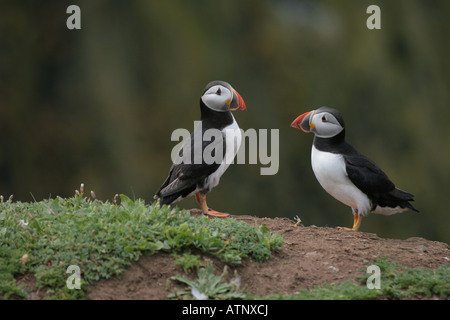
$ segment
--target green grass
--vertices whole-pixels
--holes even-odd
[[[372,264],[380,267],[380,289],[369,289],[366,284],[372,273],[366,274],[367,268],[361,268],[360,271],[363,275],[355,277],[357,283],[351,281],[347,281],[337,284],[334,283],[316,287],[311,290],[302,290],[295,294],[291,295],[282,295],[278,294],[260,298],[268,299],[295,300],[357,300],[382,299],[429,298],[435,296],[444,299],[450,298],[450,268],[447,264],[435,270],[420,268],[406,268],[395,262],[388,261],[388,257],[384,257],[371,263],[366,263],[367,266]]]
[[[36,286],[47,293],[49,299],[82,299],[93,281],[114,276],[120,277],[130,264],[142,255],[150,255],[161,251],[171,253],[175,264],[182,266],[186,274],[197,272],[196,279],[180,275],[172,277],[172,281],[185,284],[186,290],[171,291],[170,298],[192,299],[196,297],[215,299],[381,299],[421,298],[435,296],[445,299],[450,298],[450,266],[443,266],[435,270],[407,268],[383,258],[372,262],[381,268],[381,288],[371,290],[366,287],[366,282],[370,274],[365,273],[366,268],[361,268],[361,275],[350,281],[337,284],[333,283],[289,295],[278,294],[262,297],[248,294],[244,288],[240,288],[239,275],[230,276],[226,268],[219,276],[206,257],[210,255],[230,264],[239,264],[244,259],[250,257],[261,262],[270,258],[272,251],[281,247],[284,238],[276,234],[271,234],[265,226],[253,225],[233,219],[209,219],[203,216],[193,217],[186,211],[164,207],[160,209],[156,204],[148,205],[142,200],[132,200],[126,196],[120,196],[120,204],[88,198],[78,191],[74,197],[51,199],[29,203],[0,199],[0,298],[8,299],[14,296],[30,298],[26,287],[16,285],[16,276],[30,272],[36,277]],[[66,284],[72,274],[66,272],[70,265],[79,266],[81,273],[81,290],[69,289]]]
[[[120,195],[120,204],[105,202],[85,197],[79,191],[74,197],[50,199],[31,203],[26,202],[0,201],[0,297],[7,299],[14,295],[28,299],[28,293],[24,287],[17,286],[15,277],[26,272],[32,273],[36,278],[36,286],[46,291],[50,298],[63,299],[79,299],[84,297],[89,284],[98,279],[121,275],[131,263],[142,255],[150,255],[160,251],[174,253],[180,257],[175,261],[187,270],[200,266],[190,253],[191,249],[212,255],[224,262],[238,264],[245,258],[250,257],[258,261],[269,259],[272,251],[283,245],[283,238],[276,234],[271,234],[265,226],[251,226],[244,222],[233,219],[209,219],[203,216],[194,218],[186,211],[164,207],[160,209],[157,204],[148,205],[142,200],[134,201],[124,195]],[[81,290],[67,288],[66,282],[71,274],[65,272],[70,265],[77,265],[81,271]]]
[[[212,267],[208,265],[198,269],[197,279],[192,280],[178,275],[171,279],[183,283],[189,287],[185,290],[178,290],[173,289],[169,297],[176,299],[192,299],[196,298],[209,299],[245,299],[250,300],[255,299],[284,300],[352,300],[426,298],[436,297],[447,300],[450,296],[450,268],[447,264],[435,270],[419,268],[406,268],[395,262],[388,261],[386,256],[367,265],[373,264],[380,268],[380,289],[371,289],[367,288],[367,282],[372,273],[366,273],[367,267],[359,269],[362,275],[355,277],[355,281],[348,281],[317,286],[311,290],[302,290],[294,294],[285,295],[281,294],[275,294],[262,297],[248,294],[245,289],[240,289],[239,277],[236,273],[231,280],[226,269],[221,276],[216,276]]]
[[[288,295],[276,294],[262,297],[248,294],[245,289],[240,289],[239,276],[235,274],[231,281],[226,269],[221,276],[215,276],[213,267],[207,266],[199,269],[197,279],[193,280],[180,276],[171,277],[172,279],[188,285],[188,290],[173,290],[169,297],[179,299],[207,298],[212,299],[245,299],[250,300],[255,299],[284,300],[356,300],[426,298],[436,297],[447,300],[450,296],[450,268],[447,264],[435,270],[419,268],[406,268],[395,262],[389,262],[386,256],[365,266],[372,264],[380,267],[380,289],[371,289],[367,288],[367,282],[372,273],[366,274],[367,267],[359,269],[362,275],[355,277],[356,282],[348,281],[317,286],[311,290],[302,290],[297,293]]]
[[[317,286],[311,290],[302,290],[294,294],[287,295],[275,294],[262,297],[248,294],[245,289],[240,289],[239,276],[235,274],[231,281],[226,269],[221,276],[216,276],[212,267],[208,266],[198,269],[197,279],[191,280],[185,277],[179,276],[172,277],[173,280],[183,283],[189,287],[185,290],[176,290],[172,289],[171,298],[182,299],[206,298],[211,299],[245,299],[250,300],[254,299],[283,300],[356,300],[426,298],[436,297],[447,300],[450,296],[450,268],[447,264],[435,270],[419,268],[406,268],[395,262],[388,261],[386,256],[369,264],[377,265],[381,270],[380,289],[368,289],[367,282],[372,273],[366,274],[367,267],[359,269],[362,275],[355,277],[355,281],[348,281]]]

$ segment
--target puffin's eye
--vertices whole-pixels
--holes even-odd
[[[217,95],[221,95],[221,93],[222,93],[220,88],[218,88],[216,92]]]
[[[324,115],[323,115],[321,120],[323,121],[321,122],[327,122],[326,116]]]

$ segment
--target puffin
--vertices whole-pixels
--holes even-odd
[[[230,214],[217,211],[209,208],[206,201],[206,194],[218,185],[221,177],[235,158],[241,143],[242,133],[231,111],[246,110],[245,102],[241,96],[229,83],[222,81],[213,81],[207,84],[200,98],[200,105],[201,119],[188,139],[183,142],[179,152],[170,168],[168,176],[154,196],[154,200],[159,199],[161,205],[169,205],[190,196],[195,195],[203,213],[209,216],[226,217]],[[211,155],[215,160],[209,159],[204,155]],[[213,136],[206,135],[212,130]]]
[[[345,125],[342,115],[338,110],[324,106],[298,116],[290,125],[307,133],[314,132],[314,137],[311,154],[311,165],[316,178],[323,189],[336,199],[351,208],[354,220],[352,228],[338,228],[357,231],[361,225],[362,219],[372,213],[386,215],[390,215],[410,209],[419,212],[409,202],[415,200],[413,195],[398,188],[394,184],[375,162],[359,152],[345,140]]]

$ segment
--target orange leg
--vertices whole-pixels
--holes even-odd
[[[352,229],[352,230],[357,231],[358,231],[359,228],[362,222],[362,216],[358,215],[359,214],[354,214],[354,223]]]
[[[354,219],[353,227],[352,228],[342,227],[338,227],[339,230],[343,229],[345,230],[349,230],[358,231],[359,228],[362,222],[362,216],[360,216],[356,213],[355,212],[353,213]]]
[[[200,205],[203,213],[207,215],[218,217],[225,217],[229,216],[229,214],[216,211],[209,208],[208,208],[206,200],[206,195],[200,194],[196,194],[196,199],[197,201]]]
[[[195,197],[197,201],[200,205],[202,204],[200,199],[200,195],[198,194],[196,194]]]

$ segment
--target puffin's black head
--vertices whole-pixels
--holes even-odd
[[[246,110],[246,106],[242,98],[237,91],[234,90],[229,83],[222,81],[213,81],[208,83],[203,92],[201,99],[206,106],[212,110],[221,112],[239,110]]]
[[[345,125],[342,116],[338,110],[324,106],[316,110],[311,111],[303,114],[298,117],[292,122],[291,126],[301,130],[305,132],[313,132],[317,137],[324,138],[328,138],[336,136],[340,133],[345,129]]]

